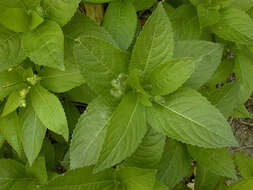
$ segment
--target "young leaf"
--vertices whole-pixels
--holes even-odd
[[[232,8],[227,8],[229,9],[225,9],[220,12],[220,21],[212,27],[213,32],[218,36],[226,40],[235,42],[240,44],[251,45],[253,44],[253,21],[247,13],[241,10]]]
[[[152,94],[157,95],[166,95],[171,93],[178,89],[191,75],[193,72],[195,68],[195,62],[191,59],[190,59],[184,58],[186,59],[182,59],[172,60],[164,64],[157,66],[152,72],[149,77],[149,80],[152,86]]]
[[[244,178],[246,178],[253,177],[253,158],[249,156],[242,152],[238,152],[233,155],[234,161],[240,172],[240,175]]]
[[[6,10],[5,11],[0,13],[0,24],[1,24],[7,28],[15,32],[26,32],[29,28],[29,24],[30,20],[29,16],[24,8],[10,8]]]
[[[156,170],[147,169],[133,168],[128,168],[122,167],[116,171],[116,178],[122,185],[125,189],[130,190],[153,190],[154,184],[155,184],[155,180]]]
[[[151,126],[155,129],[166,134],[166,135],[170,137],[188,144],[190,144],[208,148],[224,147],[229,146],[237,146],[238,144],[236,141],[231,129],[223,115],[212,105],[202,96],[197,92],[189,88],[182,88],[173,94],[167,97],[161,102],[157,104],[153,104],[153,107],[148,109],[147,116],[148,121]],[[212,120],[209,120],[211,116]]]
[[[21,135],[21,139],[23,146],[24,151],[28,159],[30,165],[32,165],[34,161],[37,157],[40,152],[46,132],[46,128],[39,119],[32,107],[33,106],[29,105],[28,106],[20,115]]]
[[[190,169],[191,159],[187,152],[186,146],[183,144],[174,140],[170,139],[169,140],[166,144],[164,149],[164,153],[161,160],[160,164],[158,168],[157,179],[162,182],[166,185],[168,189],[171,189],[176,185],[189,173]]]
[[[139,36],[134,47],[132,54],[130,65],[130,72],[137,68],[137,69],[142,71],[142,75],[145,77],[158,65],[162,64],[172,58],[172,55],[174,47],[173,34],[171,25],[168,17],[164,9],[162,4],[160,3],[156,9],[149,18]]]
[[[142,142],[132,156],[125,161],[124,165],[128,167],[133,167],[144,168],[155,169],[157,168],[160,162],[164,148],[165,142],[165,136],[162,134],[157,132],[151,128],[149,128],[149,129],[142,141]]]
[[[233,162],[232,157],[228,151],[228,150],[224,148],[220,149],[206,149],[192,146],[188,146],[189,153],[190,153],[194,160],[196,160],[198,165],[207,169],[211,172],[217,175],[226,177],[234,179],[236,179],[236,175],[235,166]]]
[[[60,0],[56,1],[46,0],[41,0],[41,7],[44,9],[46,18],[52,20],[56,21],[61,26],[63,26],[69,21],[76,11],[78,7],[80,0]]]
[[[110,32],[110,33],[118,44],[121,49],[126,50],[128,49],[132,42],[135,36],[137,25],[137,16],[135,8],[129,0],[116,0],[118,1],[113,1],[108,5],[110,6],[106,9],[106,13],[104,19],[103,25],[106,30]]]
[[[14,93],[11,93],[7,100],[6,104],[5,105],[2,113],[2,117],[7,115],[14,111],[20,106],[21,102],[21,101],[23,98],[22,96],[21,98],[20,92],[16,91],[12,92]]]
[[[34,30],[36,28],[45,21],[44,20],[36,11],[31,11],[30,14],[30,18],[31,16],[30,20],[30,24],[29,26],[30,30]]]
[[[113,185],[115,181],[114,174],[114,170],[112,169],[105,170],[102,172],[95,174],[92,173],[93,168],[91,167],[87,167],[80,169],[72,170],[61,176],[55,178],[46,185],[41,187],[41,190],[57,190],[55,189],[67,190],[71,189],[72,190],[79,190],[83,189],[88,190],[100,190],[107,186],[112,185]]]
[[[99,97],[93,100],[89,105],[86,111],[81,117],[78,122],[74,131],[70,148],[70,168],[78,168],[91,165],[96,164],[103,146],[104,140],[106,136],[107,127],[112,117],[114,109],[115,109],[115,105],[107,99],[103,97],[99,96]]]
[[[33,108],[40,121],[42,122],[44,126],[56,133],[63,136],[66,141],[68,141],[69,132],[68,130],[68,126],[65,114],[62,106],[61,103],[57,97],[49,92],[41,86],[39,85],[32,88],[30,94],[32,105]]]
[[[24,47],[27,54],[32,61],[36,64],[45,66],[62,70],[64,70],[64,39],[62,31],[60,27],[56,22],[50,21],[46,21],[34,30],[24,34],[23,41]]]
[[[20,157],[22,154],[22,146],[20,136],[20,128],[18,120],[18,116],[16,112],[14,112],[4,117],[1,117],[0,120],[0,131],[4,138],[18,154]]]
[[[245,179],[237,182],[238,183],[233,184],[226,189],[229,190],[248,190],[253,188],[253,178],[247,178],[249,179]]]
[[[193,59],[198,61],[195,66],[195,68],[196,68],[194,72],[186,83],[186,85],[196,89],[200,88],[212,75],[215,71],[218,66],[219,65],[222,58],[223,48],[220,44],[204,41],[199,41],[196,40],[192,41],[180,41],[176,43],[175,48],[174,54],[174,58],[181,58],[188,57],[193,58]]]
[[[139,102],[139,98],[134,93],[130,92],[124,96],[121,102],[114,113],[110,123],[107,129],[107,136],[106,136],[102,151],[95,169],[96,173],[97,172],[115,165],[119,163],[126,158],[133,154],[137,148],[145,134],[147,129],[146,128],[145,111],[143,106]]]
[[[14,66],[20,63],[25,59],[25,55],[23,46],[21,42],[21,34],[19,33],[12,32],[12,31],[5,28],[4,26],[0,25],[0,44],[2,44],[0,47],[0,71],[6,70],[13,66]]]

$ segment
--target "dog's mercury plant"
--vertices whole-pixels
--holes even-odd
[[[250,98],[253,88],[253,2],[248,0],[209,0],[126,0],[72,0],[0,0],[0,190],[189,190],[253,190],[253,159],[242,152],[232,151],[239,145],[227,120],[231,117],[240,118],[251,118],[250,114],[243,104]],[[100,15],[104,13],[101,26],[96,23],[98,10]],[[94,17],[85,15],[85,10],[93,7]]]

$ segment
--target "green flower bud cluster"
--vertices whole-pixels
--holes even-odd
[[[26,97],[29,92],[31,88],[30,86],[27,88],[23,89],[19,92],[21,99],[19,103],[19,107],[23,108],[26,107]]]
[[[121,96],[125,93],[127,85],[127,81],[128,75],[123,73],[121,73],[117,78],[112,80],[111,83],[112,87],[113,87],[110,91],[111,95],[117,98],[123,97]]]
[[[27,80],[27,82],[33,86],[34,86],[42,79],[40,77],[34,74],[32,77],[29,77],[25,80]]]

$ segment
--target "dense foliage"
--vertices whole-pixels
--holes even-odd
[[[240,118],[252,117],[244,105],[251,95],[253,87],[253,0],[169,0],[161,2],[154,0],[69,0],[0,0],[0,190],[184,190],[191,189],[194,184],[194,190],[253,190],[253,159],[241,152],[234,153],[230,148],[237,147],[238,143],[227,120],[231,117]]]

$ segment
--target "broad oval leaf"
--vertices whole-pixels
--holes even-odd
[[[41,6],[44,10],[44,13],[47,19],[53,20],[57,22],[60,26],[64,26],[74,15],[78,7],[80,0],[59,0],[55,1],[47,0],[41,0]]]
[[[20,115],[21,135],[21,139],[24,151],[26,155],[30,165],[32,165],[35,160],[40,152],[46,132],[47,128],[41,122],[30,104],[28,106]]]
[[[68,126],[64,110],[59,100],[56,96],[49,92],[41,86],[37,85],[32,88],[30,92],[30,95],[33,109],[40,120],[44,125],[46,127],[56,133],[63,136],[66,141],[68,141],[69,132],[68,130]]]
[[[7,115],[14,111],[20,106],[22,99],[22,98],[19,91],[13,91],[15,92],[11,93],[7,100],[2,113],[2,117]]]
[[[97,172],[115,165],[119,163],[134,153],[140,143],[146,132],[146,126],[145,111],[143,106],[139,103],[139,99],[137,95],[131,92],[124,96],[121,102],[114,113],[110,123],[107,129],[107,133],[101,153],[98,161],[95,168],[95,172]]]
[[[149,74],[156,66],[168,61],[172,58],[173,51],[174,47],[173,33],[170,21],[161,3],[160,2],[158,6],[149,18],[139,36],[136,42],[133,50],[130,65],[130,69],[129,67],[130,72],[137,68],[137,69],[142,71],[143,77],[150,75]]]
[[[157,179],[162,182],[166,185],[168,189],[171,189],[176,185],[189,173],[191,166],[190,167],[191,162],[191,158],[188,154],[187,149],[185,145],[181,143],[171,139],[169,139],[165,146],[163,155],[160,163],[158,169],[157,175]]]
[[[164,133],[170,137],[188,144],[196,145],[201,147],[212,148],[231,146],[237,146],[237,143],[230,127],[223,115],[212,105],[202,96],[194,90],[189,88],[181,88],[173,94],[169,96],[165,97],[164,101],[157,104],[153,104],[153,107],[148,109],[147,114],[148,114],[147,118],[150,125],[157,130]]]
[[[56,22],[52,21],[46,21],[34,30],[24,34],[23,41],[24,47],[27,54],[32,61],[36,64],[45,66],[58,69],[64,70],[64,38],[63,33],[60,27]]]
[[[112,102],[103,97],[99,96],[99,97],[93,100],[89,105],[85,112],[80,118],[74,130],[74,131],[70,148],[70,167],[74,169],[95,164],[98,160],[101,151],[103,146],[104,140],[106,136],[107,127],[112,117],[115,106]]]
[[[220,16],[220,21],[212,27],[213,32],[218,36],[226,40],[232,41],[240,44],[251,45],[253,44],[253,21],[247,13],[239,9],[229,8],[221,11]]]
[[[157,95],[167,95],[173,92],[183,85],[184,82],[191,76],[194,71],[195,67],[195,63],[192,59],[188,59],[184,58],[186,59],[171,60],[170,62],[157,66],[152,72],[149,77],[149,80],[152,86],[152,94]]]
[[[234,161],[239,171],[241,176],[244,178],[246,178],[253,177],[253,158],[249,156],[242,152],[238,152],[233,155]]]
[[[110,33],[118,44],[121,49],[126,50],[128,49],[132,42],[135,36],[137,25],[137,16],[135,8],[129,0],[118,0],[110,3],[108,8],[106,9],[106,13],[104,19],[103,25],[106,30]]]

